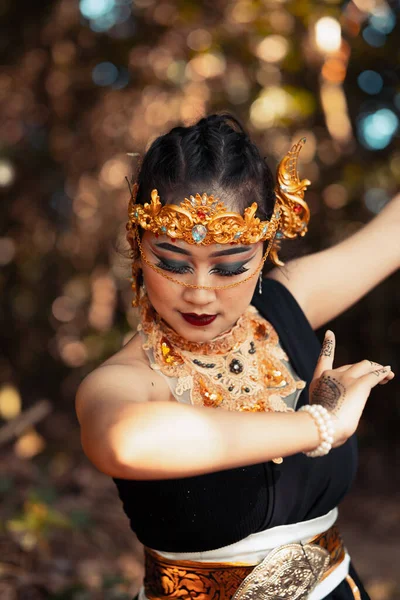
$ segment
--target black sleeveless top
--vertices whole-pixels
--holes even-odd
[[[176,479],[143,481],[114,478],[123,507],[140,542],[156,550],[176,552],[191,552],[211,550],[231,544],[254,533],[279,525],[290,524],[324,515],[338,504],[349,489],[355,474],[357,462],[357,439],[353,435],[345,444],[330,451],[328,455],[317,458],[308,458],[302,452],[285,458],[280,466],[271,461],[207,474]],[[305,315],[292,294],[280,283],[271,279],[264,279],[262,295],[255,293],[252,303],[274,327],[294,369],[307,384],[300,395],[296,409],[308,402],[308,391],[320,350],[320,344]]]

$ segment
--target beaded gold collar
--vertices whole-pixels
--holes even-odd
[[[138,328],[144,338],[143,349],[152,351],[154,362],[151,367],[176,380],[175,395],[180,396],[189,390],[191,404],[241,411],[261,412],[275,411],[282,412],[293,411],[283,400],[297,389],[304,389],[305,381],[296,381],[283,361],[288,362],[288,357],[279,344],[279,337],[271,324],[260,316],[254,306],[249,306],[232,329],[208,342],[202,343],[191,342],[181,337],[162,320],[151,305],[145,292],[140,299],[140,324]]]

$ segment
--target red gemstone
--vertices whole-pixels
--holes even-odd
[[[294,212],[299,213],[302,211],[302,207],[300,205],[296,205],[295,207],[294,205]]]
[[[170,238],[172,242],[176,242],[176,239],[174,238]]]
[[[202,210],[198,210],[197,213],[198,217],[203,220],[204,219],[206,218],[206,214]]]

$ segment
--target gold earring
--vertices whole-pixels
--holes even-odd
[[[141,282],[142,278],[142,271],[140,266],[136,260],[132,264],[132,277],[130,278],[132,291],[133,291],[132,307],[136,307],[139,305],[140,295]]]

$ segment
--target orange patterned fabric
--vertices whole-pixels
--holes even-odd
[[[150,600],[231,600],[241,583],[253,570],[256,565],[247,565],[243,563],[222,563],[200,562],[185,560],[179,561],[167,559],[161,556],[157,552],[145,547],[145,572],[144,587],[146,597]],[[321,582],[342,562],[345,556],[345,550],[337,527],[334,525],[325,532],[313,538],[307,543],[327,550],[329,557],[326,569],[320,579]]]

